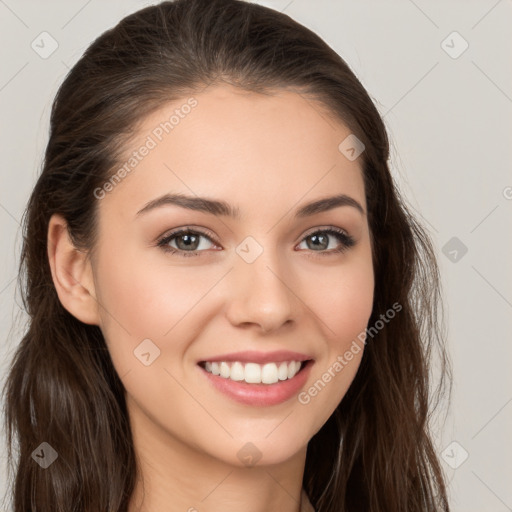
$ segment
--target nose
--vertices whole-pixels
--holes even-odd
[[[298,300],[293,290],[293,279],[289,271],[285,271],[286,267],[282,264],[271,250],[265,250],[254,262],[248,263],[241,258],[237,258],[234,269],[229,276],[229,283],[227,317],[234,326],[241,327],[257,326],[260,331],[267,333],[278,329],[285,324],[290,324],[294,321],[298,311]]]

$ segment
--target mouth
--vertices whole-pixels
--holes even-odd
[[[314,362],[313,358],[300,361],[292,359],[287,361],[256,363],[252,361],[228,361],[224,360],[210,361],[200,361],[197,365],[198,369],[204,377],[208,385],[225,397],[246,406],[257,407],[277,406],[288,402],[306,386]]]
[[[268,362],[261,364],[254,362],[230,361],[201,361],[197,364],[208,373],[231,381],[249,384],[257,384],[270,385],[291,380],[298,374],[304,370],[307,365],[312,363],[313,359],[308,359],[300,361],[292,359],[288,361],[272,362]]]

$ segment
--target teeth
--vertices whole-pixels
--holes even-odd
[[[286,380],[288,377],[288,365],[285,363],[281,363],[278,369],[278,376],[279,380]]]
[[[245,365],[240,362],[231,363],[222,361],[224,362],[206,362],[204,367],[207,372],[236,381],[244,381],[248,383],[255,383],[272,384],[292,378],[296,375],[301,366],[301,362],[297,361],[293,361],[277,363],[267,363],[262,365],[255,363],[246,363]]]
[[[240,381],[244,380],[245,376],[244,369],[243,365],[239,362],[235,362],[231,367],[230,375],[228,377],[233,380],[236,381]]]
[[[244,368],[244,378],[245,382],[250,383],[261,383],[261,367],[259,364],[251,363],[247,363]]]
[[[278,382],[278,369],[275,363],[267,363],[262,367],[261,374],[261,379],[262,383],[268,384],[272,384]]]
[[[221,362],[220,365],[220,376],[224,378],[229,378],[230,374],[230,369],[229,365],[225,362]]]

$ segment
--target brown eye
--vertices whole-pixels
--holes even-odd
[[[207,243],[214,245],[210,237],[203,233],[190,230],[185,230],[183,229],[167,235],[159,241],[157,245],[167,252],[174,253],[179,253],[184,256],[196,256],[198,253],[210,248]],[[202,238],[208,241],[206,242],[202,242]]]

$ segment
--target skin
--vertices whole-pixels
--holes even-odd
[[[221,503],[223,512],[299,511],[307,442],[325,423],[347,391],[359,366],[363,349],[305,406],[295,397],[279,405],[263,407],[238,404],[211,386],[196,363],[215,355],[244,350],[269,351],[288,349],[308,354],[315,361],[304,391],[315,383],[367,326],[372,307],[374,283],[370,237],[360,159],[349,161],[337,147],[351,132],[344,124],[327,118],[320,105],[292,92],[262,95],[218,84],[194,96],[199,104],[139,162],[135,169],[99,201],[99,239],[91,260],[71,246],[63,218],[53,215],[48,232],[49,258],[54,282],[63,306],[83,322],[100,325],[117,371],[125,387],[129,416],[146,492],[141,511],[215,511]],[[240,209],[239,220],[168,205],[138,216],[137,212],[153,199],[170,192],[223,200]],[[197,256],[165,253],[156,241],[179,226],[211,231],[216,239],[201,238]],[[360,203],[365,213],[345,205],[304,218],[295,218],[294,211],[307,202],[343,193]],[[128,157],[174,109],[185,103],[186,99],[164,105],[145,119],[126,153]],[[328,234],[328,249],[311,245],[311,235],[331,226],[345,230],[357,243],[343,252],[333,252],[342,242]],[[255,239],[264,251],[250,264],[237,254],[236,248],[249,235]],[[132,352],[146,338],[160,348],[160,355],[147,367]],[[249,441],[261,452],[261,458],[253,468],[244,464],[236,454]],[[129,508],[134,512],[143,499],[140,479]]]

